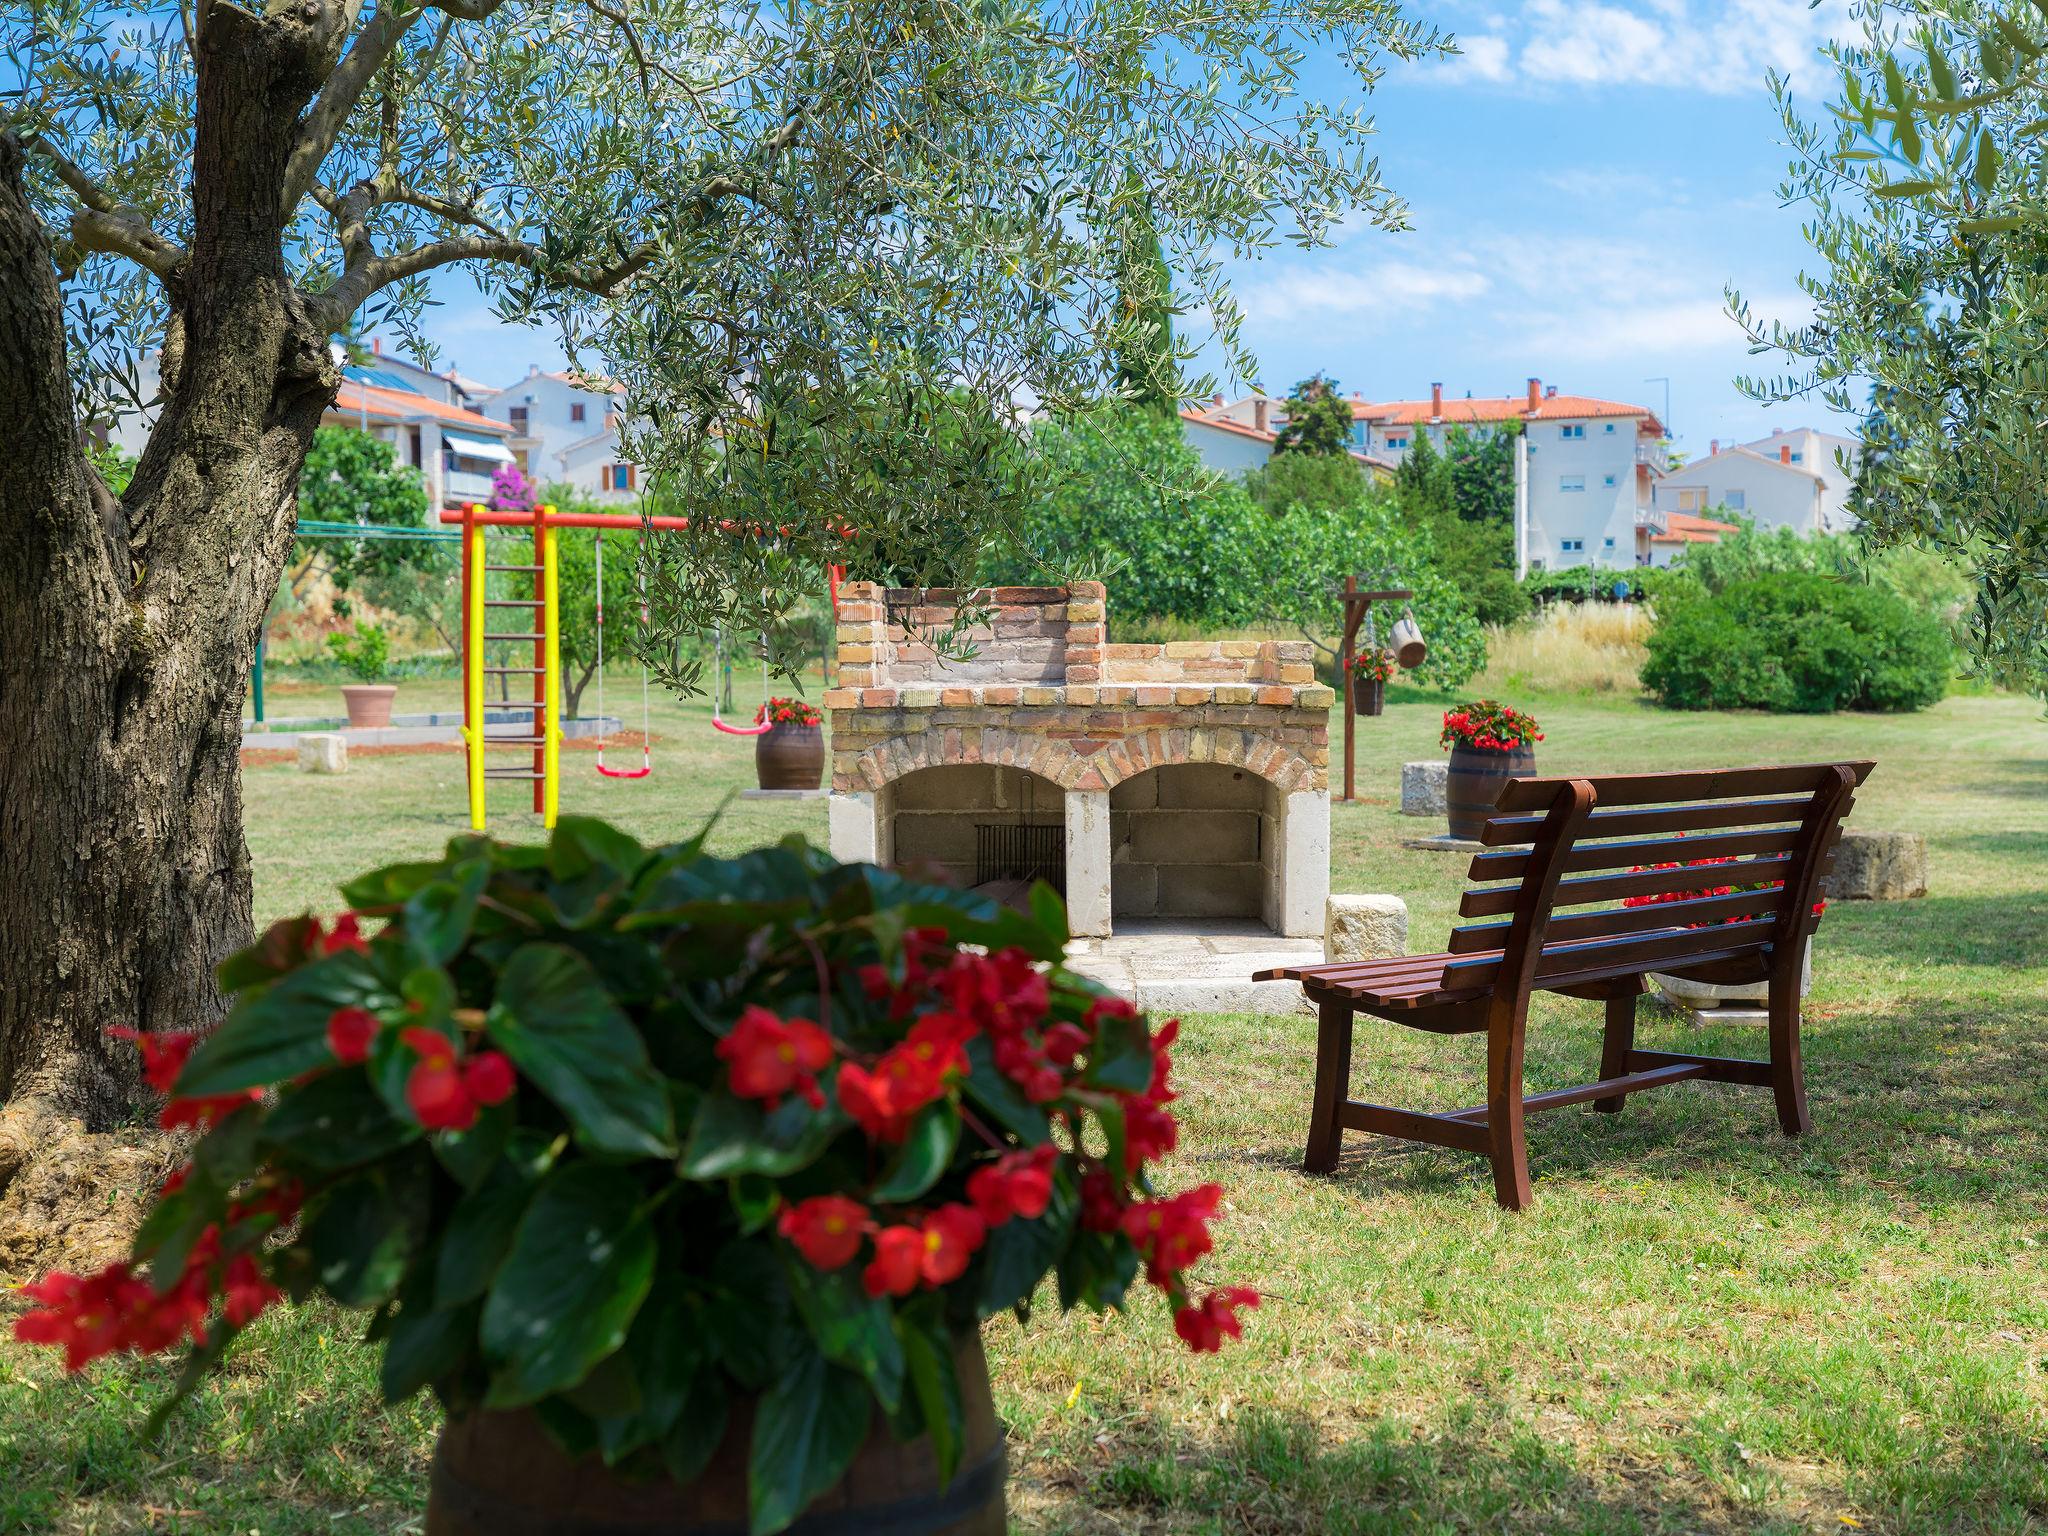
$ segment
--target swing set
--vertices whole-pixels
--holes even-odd
[[[561,673],[559,645],[558,532],[563,528],[596,530],[597,712],[604,719],[604,616],[603,531],[614,529],[687,530],[692,522],[684,517],[558,511],[550,504],[527,511],[497,510],[472,503],[458,511],[443,511],[441,521],[461,529],[464,739],[470,824],[478,832],[487,828],[485,793],[489,781],[501,779],[531,782],[534,812],[552,829],[559,810]],[[532,715],[516,735],[485,730],[484,678],[531,676],[533,701],[513,706]],[[651,775],[649,669],[642,663],[642,764],[636,769],[606,764],[604,734],[597,737],[596,768],[603,777],[640,780]],[[493,642],[531,643],[533,660],[529,666],[489,666],[487,648]],[[487,576],[495,572],[531,578],[528,597],[489,597]],[[489,537],[525,533],[525,558],[490,559]],[[711,723],[716,730],[734,736],[760,736],[772,727],[770,721],[742,727],[723,720],[714,688]],[[530,629],[491,629],[489,610],[516,610],[531,617]],[[509,749],[530,754],[529,764],[493,767],[488,753]],[[829,591],[835,617],[843,567],[828,565]],[[641,625],[649,622],[644,580],[638,595]],[[724,663],[723,632],[716,639],[720,669]]]

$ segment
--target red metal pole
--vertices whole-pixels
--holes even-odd
[[[1343,800],[1350,803],[1355,797],[1355,701],[1351,685],[1354,625],[1352,616],[1357,590],[1356,576],[1347,576],[1345,580],[1344,617],[1344,639],[1340,651],[1339,683],[1343,690],[1345,731]]]

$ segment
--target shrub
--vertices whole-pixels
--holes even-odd
[[[1687,709],[1757,708],[1777,712],[1818,713],[1844,709],[1900,711],[1924,708],[1943,696],[1950,669],[1950,648],[1939,623],[1882,589],[1846,585],[1811,572],[1778,572],[1731,584],[1715,595],[1701,595],[1668,603],[1649,639],[1642,683],[1669,707]]]
[[[377,624],[365,622],[359,624],[353,637],[337,633],[327,637],[326,645],[333,658],[352,676],[365,685],[380,683],[390,675],[388,634]]]

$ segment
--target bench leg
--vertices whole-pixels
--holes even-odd
[[[1303,1166],[1308,1173],[1329,1173],[1337,1164],[1341,1134],[1340,1112],[1348,1098],[1352,1043],[1352,1010],[1339,1002],[1325,1001],[1319,1004],[1316,1068],[1309,1131]]]
[[[1768,1022],[1771,1081],[1781,1130],[1789,1137],[1810,1133],[1812,1126],[1806,1103],[1800,1045],[1801,1006],[1799,969],[1796,965],[1788,971],[1775,968],[1770,980],[1768,998]]]
[[[1634,1048],[1637,994],[1611,997],[1605,1002],[1605,1020],[1600,1077],[1606,1080],[1626,1075],[1629,1052]],[[1626,1101],[1626,1094],[1591,1101],[1595,1110],[1608,1113],[1620,1112]]]
[[[1506,1210],[1520,1211],[1532,1204],[1533,1192],[1528,1171],[1524,1136],[1523,1061],[1526,1004],[1495,1002],[1496,1011],[1488,1027],[1488,1125],[1491,1141],[1490,1155],[1498,1204]]]

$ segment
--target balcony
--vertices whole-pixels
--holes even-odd
[[[447,469],[442,476],[444,501],[451,502],[489,501],[493,489],[491,474],[463,470]]]

